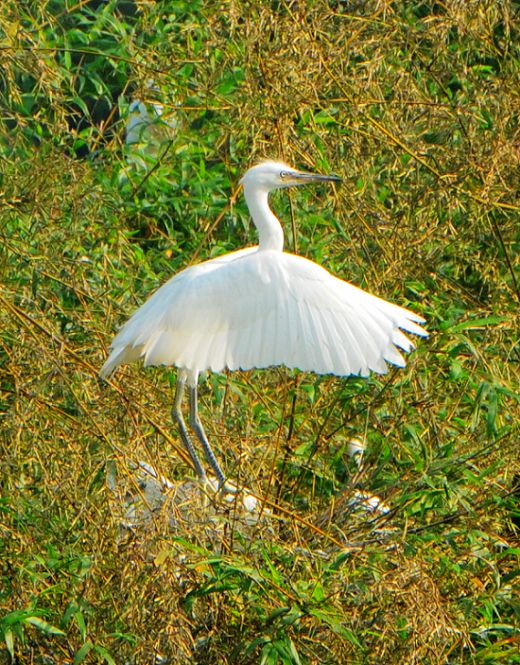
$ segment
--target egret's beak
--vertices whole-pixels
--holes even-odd
[[[302,185],[307,183],[316,182],[341,182],[342,180],[339,176],[335,175],[325,175],[299,171],[291,173],[291,180],[293,180],[295,185]]]

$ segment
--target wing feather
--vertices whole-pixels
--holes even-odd
[[[398,348],[409,352],[414,346],[402,331],[424,336],[428,334],[419,325],[424,320],[414,313],[385,301],[331,275],[323,268],[301,257],[276,251],[249,248],[198,265],[181,272],[160,288],[126,323],[112,342],[112,352],[101,371],[106,377],[119,365],[144,357],[145,364],[170,364],[193,371],[264,367],[281,364],[320,373],[367,375],[371,370],[382,374],[387,370],[386,361],[403,367],[405,361]]]

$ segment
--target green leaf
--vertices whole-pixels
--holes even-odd
[[[497,391],[493,388],[495,387],[491,385],[488,393],[487,406],[487,414],[486,418],[487,430],[488,436],[493,436],[497,434],[497,426],[498,402],[498,398]]]
[[[325,111],[321,111],[314,115],[314,122],[318,125],[328,125],[335,124],[336,120],[329,112]]]
[[[7,629],[4,633],[4,640],[6,644],[6,647],[9,653],[14,660],[14,638],[13,633],[11,629]]]
[[[325,593],[322,584],[318,581],[317,581],[314,587],[312,594],[312,600],[315,602],[322,602],[325,598]]]
[[[108,664],[109,665],[117,665],[116,662],[109,652],[106,648],[100,645],[95,645],[94,647],[94,651],[104,658],[104,659]]]
[[[82,639],[85,640],[87,632],[86,628],[86,624],[84,616],[82,612],[78,610],[73,615],[79,630]]]
[[[290,607],[281,607],[283,608],[279,608],[268,615],[265,620],[265,624],[268,625],[272,623],[277,619],[282,616],[286,615],[290,610]]]
[[[90,641],[86,641],[83,645],[76,653],[73,661],[73,665],[78,665],[83,662],[83,661],[93,648],[94,644]]]
[[[257,637],[250,642],[246,648],[243,653],[244,658],[250,655],[254,651],[255,651],[257,647],[263,646],[270,643],[270,639],[264,636],[260,636],[262,637]]]
[[[274,642],[273,641],[273,646],[276,651],[282,658],[283,662],[293,665],[301,665],[301,661],[297,651],[292,640],[288,636]]]
[[[452,326],[448,325],[446,327],[441,324],[441,329],[454,333],[469,329],[478,329],[496,325],[508,320],[510,318],[506,316],[493,315],[489,317],[474,319],[469,319]]]
[[[25,619],[25,622],[29,623],[35,626],[44,632],[50,634],[61,635],[65,635],[66,633],[60,629],[50,624],[46,621],[36,616],[30,616]]]
[[[328,625],[333,631],[359,648],[363,647],[352,631],[344,626],[338,617],[316,608],[309,609],[309,614],[322,621]]]

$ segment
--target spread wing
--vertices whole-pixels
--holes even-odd
[[[186,269],[167,282],[132,316],[112,342],[112,352],[100,373],[106,377],[119,365],[143,358],[146,365],[172,365],[192,371],[259,368],[282,364],[290,368],[340,375],[367,375],[371,370],[381,373],[387,370],[386,361],[404,367],[405,361],[399,350],[409,351],[414,345],[401,331],[406,331],[423,336],[427,334],[418,324],[424,320],[410,311],[387,302],[333,276],[323,268],[305,258],[277,251],[248,248]]]

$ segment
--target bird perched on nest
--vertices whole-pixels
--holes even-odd
[[[197,383],[200,372],[260,368],[279,365],[322,374],[367,376],[370,371],[381,373],[387,372],[387,362],[403,367],[406,363],[399,349],[409,352],[414,346],[402,330],[421,336],[428,335],[420,325],[424,320],[415,313],[374,296],[332,275],[322,267],[307,259],[284,251],[284,236],[281,224],[269,206],[268,195],[271,190],[317,182],[340,182],[339,176],[315,174],[297,170],[281,162],[265,161],[249,169],[241,180],[247,205],[259,236],[259,245],[230,253],[187,268],[174,276],[151,296],[123,326],[110,345],[111,352],[100,373],[102,377],[109,377],[118,366],[143,359],[145,365],[174,365],[179,369],[172,416],[199,476],[206,480],[206,473],[193,444],[181,411],[185,385],[189,388],[190,424],[220,485],[225,484],[225,477],[212,450],[198,415],[197,400]]]

